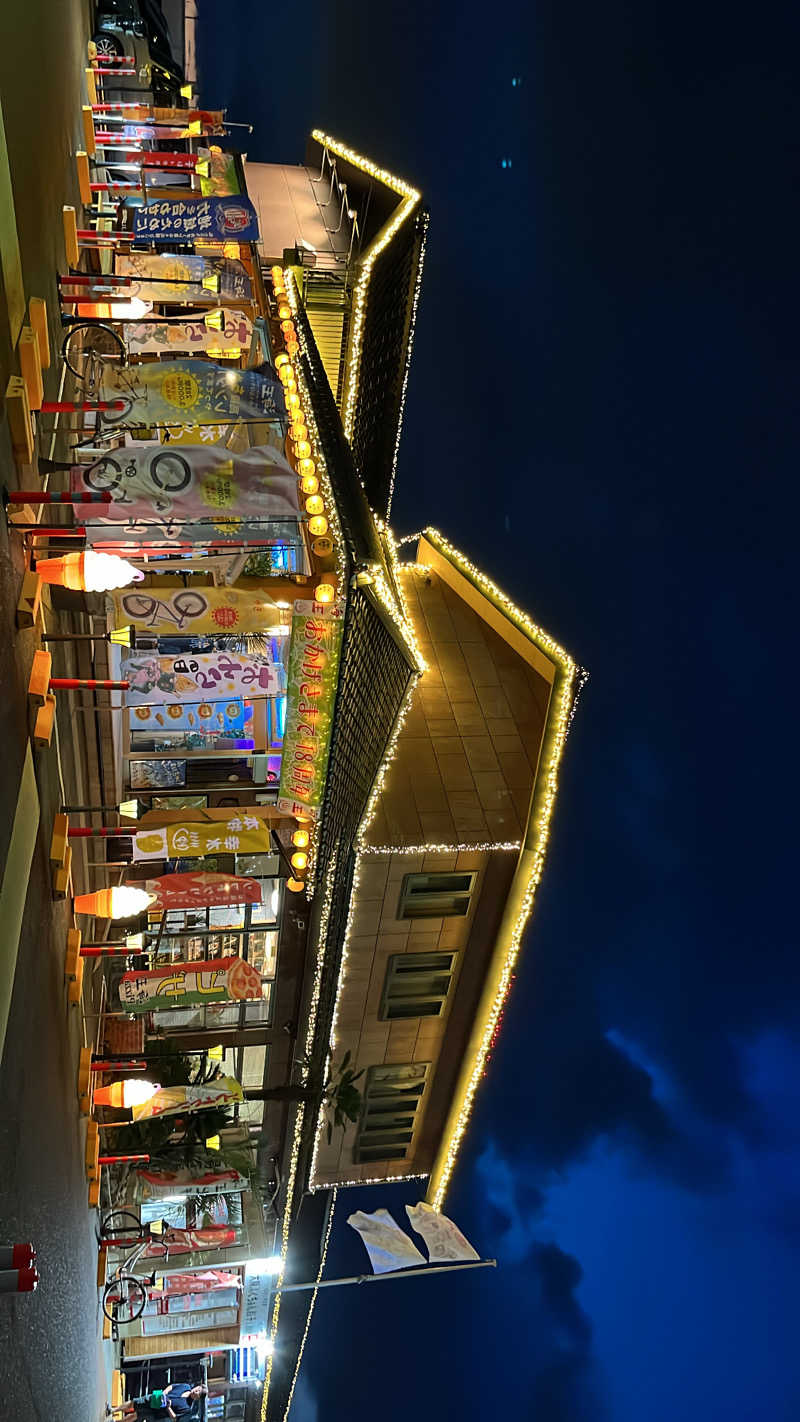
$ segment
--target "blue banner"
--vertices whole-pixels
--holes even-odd
[[[209,241],[257,241],[259,234],[258,221],[254,206],[247,197],[237,196],[201,197],[155,201],[135,210],[135,233],[137,238],[153,242],[191,242],[197,239]]]

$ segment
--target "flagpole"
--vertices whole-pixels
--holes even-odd
[[[308,1282],[279,1285],[273,1291],[280,1293],[330,1287],[383,1281],[402,1278],[417,1277],[453,1271],[463,1271],[486,1267],[496,1267],[497,1263],[495,1259],[473,1261],[465,1261],[435,1266],[428,1265],[416,1268],[388,1271],[378,1274],[367,1274]]]

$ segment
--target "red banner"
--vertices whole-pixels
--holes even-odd
[[[188,1230],[173,1228],[168,1228],[160,1239],[152,1239],[145,1250],[146,1257],[164,1257],[164,1243],[168,1244],[173,1253],[181,1253],[218,1248],[226,1248],[236,1243],[238,1233],[234,1228]]]
[[[176,873],[161,876],[147,882],[147,890],[157,896],[155,902],[151,907],[156,910],[185,909],[244,904],[256,904],[261,902],[261,886],[257,881],[232,875],[205,873]]]

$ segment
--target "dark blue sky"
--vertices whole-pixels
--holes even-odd
[[[800,1409],[800,1352],[795,1341],[800,1233],[800,977],[796,922],[798,378],[797,296],[798,8],[653,3],[486,5],[307,3],[293,22],[261,4],[202,0],[203,101],[255,122],[251,157],[301,161],[307,129],[320,125],[422,187],[433,215],[392,520],[400,533],[433,523],[476,560],[592,671],[569,743],[548,866],[516,984],[447,1207],[484,1254],[497,1254],[501,1267],[465,1279],[398,1283],[320,1297],[293,1419],[371,1419],[516,1417],[544,1422],[794,1421]],[[330,1259],[335,1271],[363,1267],[344,1215],[387,1201],[365,1192],[343,1194]]]

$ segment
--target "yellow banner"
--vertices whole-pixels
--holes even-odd
[[[133,838],[133,862],[200,857],[217,853],[237,853],[250,854],[269,853],[271,849],[270,832],[266,825],[257,817],[243,810],[239,813],[233,812],[227,820],[218,823],[186,822],[168,824],[159,828],[148,827],[139,831]]]
[[[153,588],[123,589],[113,594],[117,627],[131,625],[140,630],[152,631],[159,635],[195,635],[201,633],[261,632],[274,634],[279,629],[280,615],[273,601],[266,593],[238,591],[234,589],[192,587],[161,589]]]

